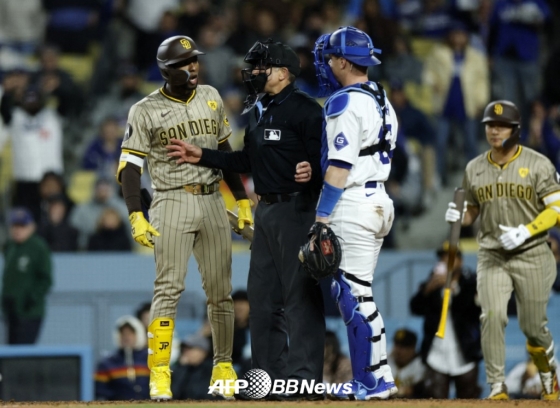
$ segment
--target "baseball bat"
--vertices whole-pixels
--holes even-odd
[[[445,333],[447,316],[449,304],[450,290],[455,260],[457,252],[458,242],[460,237],[461,223],[461,216],[459,220],[451,224],[449,238],[449,245],[447,265],[447,270],[446,283],[444,289],[443,302],[439,325],[436,336],[440,338],[444,338]],[[454,202],[458,211],[462,216],[464,204],[465,191],[461,188],[456,188],[454,194],[453,202]]]
[[[242,230],[239,229],[238,224],[238,216],[230,210],[227,210],[228,218],[233,231],[240,235],[247,240],[252,243],[253,239],[253,235],[254,229],[253,227],[246,224]]]

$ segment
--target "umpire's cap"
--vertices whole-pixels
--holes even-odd
[[[485,109],[483,116],[482,123],[493,122],[499,122],[509,124],[513,126],[520,125],[521,119],[520,113],[518,109],[515,104],[510,101],[506,100],[498,100],[489,103]]]
[[[157,52],[157,63],[163,77],[166,81],[170,81],[171,70],[173,70],[175,65],[195,56],[206,54],[203,52],[199,51],[195,42],[189,36],[173,36],[163,41],[160,45]]]
[[[258,41],[254,44],[245,56],[244,61],[252,65],[263,66],[286,67],[289,72],[296,76],[300,74],[301,70],[299,57],[293,49],[287,45],[280,42],[275,42],[270,38],[264,42]]]

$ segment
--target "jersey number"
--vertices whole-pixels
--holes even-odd
[[[388,153],[383,152],[379,152],[380,158],[380,162],[383,164],[388,164],[390,163],[390,159]],[[384,136],[383,131],[383,127],[381,127],[378,136],[380,140],[383,140]],[[386,124],[387,132],[392,135],[392,128],[391,124]]]

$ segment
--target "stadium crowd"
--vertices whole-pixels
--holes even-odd
[[[544,0],[414,0],[288,1],[272,3],[231,0],[83,0],[4,0],[0,5],[0,152],[0,189],[3,215],[10,206],[24,206],[31,210],[39,230],[54,251],[140,249],[122,238],[127,235],[126,212],[114,177],[129,107],[163,84],[153,56],[162,40],[177,33],[191,36],[206,54],[200,61],[200,80],[219,89],[234,131],[233,147],[241,146],[246,117],[241,115],[245,92],[240,75],[244,53],[257,40],[270,38],[286,42],[299,53],[302,71],[296,86],[315,96],[318,90],[311,50],[318,35],[349,23],[368,32],[377,48],[383,49],[381,69],[370,72],[371,79],[383,82],[395,107],[402,127],[388,188],[401,219],[421,214],[433,200],[440,187],[448,182],[448,174],[476,155],[483,140],[478,122],[483,108],[490,99],[508,98],[521,107],[525,124],[524,143],[544,153],[559,167],[560,84],[553,68],[560,55],[560,36],[554,22],[560,18],[558,3]],[[149,189],[150,181],[144,171],[143,185]],[[399,247],[390,238],[385,247]],[[251,179],[246,179],[246,189],[251,190]],[[454,154],[463,150],[464,158]]]

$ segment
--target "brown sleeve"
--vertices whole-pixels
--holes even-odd
[[[141,202],[141,185],[140,180],[141,176],[140,167],[132,163],[128,162],[121,173],[122,190],[124,199],[128,209],[129,214],[139,211],[142,211]]]

